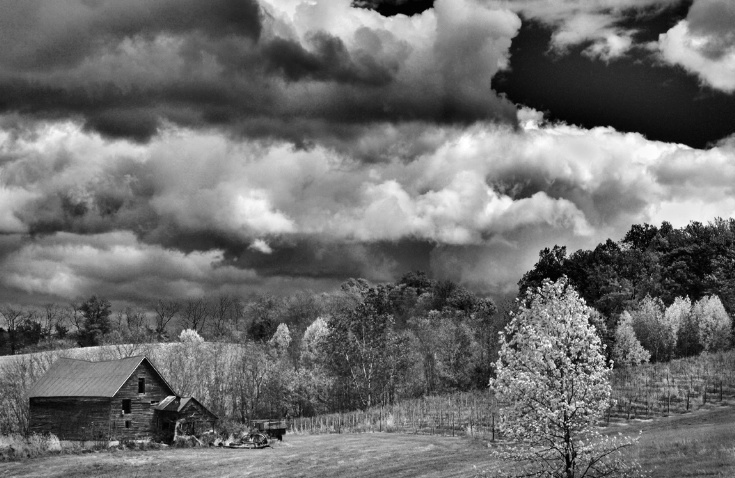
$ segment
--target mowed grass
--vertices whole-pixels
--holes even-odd
[[[169,449],[157,451],[123,451],[54,456],[0,464],[0,477],[55,477],[232,477],[255,476],[310,477],[473,477],[478,470],[487,470],[490,477],[500,464],[494,460],[486,442],[464,438],[384,433],[331,435],[286,435],[283,442],[262,450],[246,450],[211,448],[195,449]],[[643,431],[640,446],[630,454],[639,460],[652,477],[735,477],[735,407],[721,406],[686,414],[652,420],[624,422],[610,426],[606,432],[632,434]]]
[[[474,466],[489,468],[494,464],[486,444],[458,437],[422,436],[380,433],[347,435],[285,435],[283,443],[275,443],[273,447],[259,450],[217,448],[111,452],[80,455],[57,456],[0,464],[0,476],[17,477],[187,477],[233,477],[256,476],[293,477],[413,477],[417,476],[436,477],[469,477],[475,473]]]
[[[640,445],[633,453],[653,477],[735,477],[735,408],[729,405],[697,410],[696,412],[652,420],[642,423],[633,421],[624,427],[643,430]]]

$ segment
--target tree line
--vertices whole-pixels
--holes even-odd
[[[609,240],[592,250],[581,250],[567,256],[564,246],[542,249],[538,262],[519,282],[520,295],[517,304],[499,309],[491,299],[478,296],[455,282],[434,280],[419,272],[411,272],[392,283],[373,285],[362,279],[348,279],[334,292],[317,294],[303,291],[287,297],[260,295],[245,300],[232,296],[203,297],[184,300],[158,300],[147,307],[113,310],[109,301],[97,295],[65,306],[52,304],[42,308],[0,307],[0,348],[5,354],[98,345],[115,345],[122,355],[133,353],[141,344],[175,342],[178,351],[184,343],[203,342],[186,353],[198,361],[174,363],[176,355],[161,355],[173,372],[221,367],[220,376],[232,375],[231,383],[210,381],[211,372],[186,372],[177,379],[188,393],[210,398],[219,413],[238,419],[278,415],[305,416],[366,408],[429,395],[488,388],[499,348],[498,334],[523,305],[527,292],[537,290],[546,279],[554,281],[564,277],[590,307],[589,320],[605,347],[606,357],[620,367],[726,349],[731,347],[733,294],[735,286],[735,220],[718,220],[706,225],[693,223],[679,230],[664,222],[661,227],[634,225],[620,242]],[[216,354],[228,349],[216,344],[236,345],[235,358],[222,361]]]
[[[544,279],[556,280],[565,276],[583,299],[595,310],[591,318],[606,347],[608,358],[613,358],[618,366],[627,366],[649,361],[657,362],[727,349],[732,345],[732,315],[735,310],[735,219],[718,219],[706,224],[692,222],[683,228],[675,228],[666,221],[659,227],[649,224],[633,225],[620,242],[609,239],[590,250],[579,250],[568,256],[565,245],[542,249],[537,264],[519,280],[520,293],[540,287]]]
[[[497,334],[507,322],[507,310],[499,311],[491,299],[480,297],[453,281],[436,281],[419,272],[410,272],[393,283],[374,285],[363,279],[349,279],[335,292],[318,294],[302,292],[284,298],[262,295],[243,300],[229,296],[183,300],[158,300],[145,309],[126,308],[113,311],[109,300],[96,296],[66,306],[52,305],[40,309],[4,307],[0,309],[4,325],[2,349],[7,354],[106,345],[114,346],[121,356],[141,352],[143,344],[173,342],[179,350],[186,342],[191,350],[182,356],[162,354],[160,360],[183,360],[184,355],[198,358],[202,365],[184,361],[165,367],[174,372],[220,363],[211,353],[215,344],[237,345],[237,358],[222,363],[235,377],[232,385],[213,384],[205,375],[187,372],[178,380],[186,391],[201,397],[211,397],[219,412],[239,420],[266,415],[302,416],[359,409],[440,393],[486,388],[498,349]],[[201,385],[190,384],[186,375],[201,378]],[[204,389],[207,383],[220,391]],[[35,336],[25,331],[41,329]]]

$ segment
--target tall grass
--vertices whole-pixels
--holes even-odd
[[[44,435],[33,434],[28,437],[17,434],[10,435],[0,435],[0,461],[15,460],[25,458],[31,458],[46,455],[50,453],[57,453],[62,451],[62,444],[54,434]]]
[[[735,397],[735,351],[715,353],[704,353],[699,356],[673,360],[667,363],[648,364],[626,370],[616,370],[613,376],[613,398],[617,401],[610,411],[610,418],[650,418],[695,410],[707,405],[725,402]]]
[[[321,415],[314,417],[296,418],[291,421],[290,431],[296,433],[341,433],[394,432],[420,434],[433,434],[457,436],[493,437],[496,432],[495,421],[497,417],[497,406],[492,393],[486,390],[404,400],[398,403],[384,406],[376,406],[364,411],[354,411]]]
[[[731,351],[673,360],[667,363],[648,364],[630,369],[614,370],[612,377],[612,396],[614,403],[605,419],[610,420],[650,418],[691,411],[714,404],[725,403],[735,398],[735,351]],[[491,437],[497,436],[496,424],[498,406],[491,391],[466,392],[404,401],[387,407],[374,407],[366,411],[332,414],[294,420],[291,431],[311,433],[355,433],[375,431]]]

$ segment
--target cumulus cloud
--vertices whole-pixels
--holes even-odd
[[[214,293],[239,285],[253,283],[256,276],[255,272],[222,264],[222,252],[215,250],[186,254],[152,245],[140,244],[131,232],[119,231],[108,233],[82,236],[69,233],[60,233],[24,244],[16,251],[2,260],[3,275],[0,281],[4,287],[12,288],[29,293],[48,295],[67,299],[94,294],[101,294],[123,300],[150,300],[162,297],[197,297],[207,293]]]
[[[0,186],[4,207],[0,222],[6,234],[29,239],[2,246],[4,287],[31,292],[69,294],[99,289],[134,297],[189,295],[207,291],[262,286],[273,281],[325,281],[333,284],[345,277],[364,276],[374,280],[390,280],[409,269],[423,268],[461,280],[483,290],[508,290],[535,261],[539,249],[556,243],[589,248],[608,237],[619,238],[633,223],[669,221],[680,226],[692,219],[735,216],[735,142],[726,140],[707,150],[647,140],[643,135],[606,128],[585,129],[571,125],[546,123],[539,112],[522,108],[518,116],[520,129],[488,122],[465,125],[432,126],[425,133],[433,138],[414,151],[411,161],[398,155],[375,163],[321,145],[305,149],[284,141],[266,142],[238,139],[213,131],[171,129],[143,145],[123,140],[109,141],[70,122],[51,122],[13,129],[6,126],[0,168]]]
[[[352,7],[350,0],[218,0],[211,2],[156,0],[71,0],[63,2],[32,1],[7,4],[0,23],[5,45],[0,55],[0,109],[41,118],[76,117],[89,129],[110,137],[147,141],[167,125],[222,128],[245,137],[284,138],[303,145],[324,139],[338,146],[347,144],[344,139],[359,136],[364,126],[382,122],[424,121],[448,124],[490,120],[514,123],[516,107],[490,90],[490,78],[507,65],[509,44],[521,25],[515,13],[474,0],[437,0],[435,7],[413,17],[399,16],[386,18],[371,10]]]
[[[571,47],[588,44],[582,54],[608,62],[624,55],[634,46],[634,30],[621,26],[623,20],[635,16],[655,14],[680,3],[680,0],[493,0],[493,5],[506,7],[528,19],[542,23],[553,30],[550,49],[557,54],[565,54]]]
[[[703,83],[713,88],[729,93],[735,92],[735,4],[727,0],[696,0],[690,9],[686,19],[681,21],[666,33],[661,35],[656,46],[663,60],[672,64],[678,65],[699,77]]]

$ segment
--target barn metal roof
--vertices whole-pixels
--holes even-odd
[[[43,377],[29,390],[29,398],[40,397],[113,397],[135,371],[144,360],[161,376],[145,356],[136,356],[122,359],[97,362],[66,358],[61,358],[54,362]],[[168,385],[162,377],[160,378]]]

